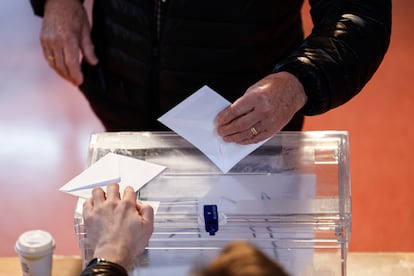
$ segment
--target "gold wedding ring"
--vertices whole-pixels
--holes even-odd
[[[55,60],[55,57],[52,55],[48,55],[47,57],[50,62],[51,60],[51,62]]]
[[[251,129],[250,127],[250,130],[253,136],[255,136],[259,133],[258,132],[255,128],[256,127],[252,127]]]

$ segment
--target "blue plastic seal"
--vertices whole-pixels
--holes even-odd
[[[215,235],[219,228],[218,223],[218,215],[217,206],[215,205],[204,205],[204,212],[205,230],[211,235]]]

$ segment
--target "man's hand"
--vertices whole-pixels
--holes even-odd
[[[153,230],[154,215],[152,207],[148,205],[144,205],[136,201],[136,194],[132,187],[128,187],[124,190],[122,199],[121,200],[118,184],[113,183],[108,185],[106,194],[100,187],[96,188],[92,191],[92,198],[85,202],[83,206],[83,215],[87,239],[87,245],[94,250],[94,257],[99,257],[121,265],[126,268],[132,263],[133,259],[144,251],[152,234]]]
[[[226,142],[232,142],[242,144],[249,144],[258,142],[273,136],[279,131],[291,120],[295,113],[305,105],[307,98],[302,85],[298,79],[290,73],[284,72],[269,75],[247,89],[246,93],[227,108],[218,114],[216,118],[217,132]]]
[[[47,0],[45,5],[43,22],[40,37],[44,55],[48,61],[50,66],[61,76],[72,83],[77,86],[83,82],[83,77],[80,66],[80,58],[81,54],[89,64],[96,65],[98,60],[94,52],[94,46],[91,40],[90,33],[90,26],[85,8],[83,6],[79,0]]]

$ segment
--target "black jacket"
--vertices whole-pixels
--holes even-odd
[[[108,130],[148,130],[163,129],[156,119],[206,83],[232,102],[241,96],[248,87],[272,72],[287,71],[297,76],[304,86],[308,101],[304,108],[299,112],[285,130],[300,130],[304,116],[320,114],[347,102],[360,91],[376,71],[388,48],[391,29],[391,0],[310,0],[312,20],[315,26],[310,36],[304,40],[301,19],[301,8],[303,0],[212,0],[208,1],[190,0],[103,0],[94,2],[92,36],[100,63],[93,67],[83,62],[82,67],[85,77],[84,83],[80,86],[95,112]],[[42,16],[44,0],[31,0],[35,13]]]

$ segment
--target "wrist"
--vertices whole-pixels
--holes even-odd
[[[94,258],[100,258],[113,263],[116,263],[123,267],[127,268],[131,261],[131,260],[127,258],[126,254],[118,248],[110,246],[102,247],[97,246],[94,252]]]
[[[98,270],[101,274],[103,271],[110,272],[110,275],[128,275],[128,273],[126,269],[122,266],[117,263],[109,261],[103,258],[93,258],[88,264],[85,269],[82,275],[95,275]]]
[[[44,1],[45,5],[51,2],[57,2],[62,3],[60,2],[69,3],[73,2],[76,3],[81,3],[82,5],[83,1],[84,0],[62,0],[64,1],[60,0],[46,0]]]
[[[285,71],[282,71],[278,73],[281,74],[285,75],[291,84],[290,91],[291,89],[292,102],[296,105],[295,107],[297,111],[304,107],[306,104],[307,100],[307,96],[303,85],[299,79],[293,74],[289,72]]]
[[[65,1],[59,0],[45,0],[44,5],[44,9],[45,11],[51,7],[53,8],[55,5],[59,5],[57,6],[60,7],[63,5],[68,4],[76,4],[83,5],[83,1],[81,0],[63,0]]]

